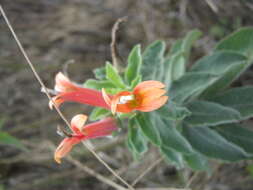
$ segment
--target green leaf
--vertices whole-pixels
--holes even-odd
[[[182,51],[182,47],[183,39],[179,39],[175,41],[172,45],[169,52],[169,56],[175,54],[176,54],[180,51]]]
[[[245,86],[247,87],[243,87],[235,88],[231,89],[212,98],[211,100],[228,107],[230,107],[240,112],[242,120],[243,119],[247,119],[253,116],[253,86]]]
[[[253,131],[241,126],[237,124],[225,124],[227,125],[218,126],[214,128],[216,131],[226,139],[229,141],[230,141],[244,149],[247,152],[253,154]]]
[[[146,114],[142,113],[139,113],[136,117],[136,122],[139,126],[144,136],[148,139],[155,145],[160,146],[161,144],[161,140],[158,129],[151,123],[150,118],[149,119],[147,112]]]
[[[134,160],[139,160],[140,156],[140,154],[138,154],[130,141],[129,137],[128,139],[127,137],[126,144],[128,149],[131,153],[133,157]]]
[[[139,75],[131,82],[130,88],[131,90],[135,88],[135,86],[141,82],[142,81],[142,77],[143,76]]]
[[[89,120],[94,121],[99,120],[106,117],[112,113],[110,111],[99,107],[95,107],[95,109],[94,107],[90,115],[89,116]]]
[[[108,62],[106,64],[106,78],[116,86],[120,88],[125,89],[126,87],[120,75],[119,75],[117,70]]]
[[[208,161],[208,159],[204,156],[196,152],[195,153],[186,155],[183,156],[185,161],[189,167],[193,169],[194,170],[200,170],[209,171],[210,169]]]
[[[194,42],[198,39],[199,39],[202,34],[202,32],[196,29],[194,30],[193,30],[187,33],[187,34],[182,43],[182,48],[185,52],[186,56],[186,60],[188,60],[190,53],[191,48]]]
[[[190,116],[186,117],[184,121],[191,125],[195,127],[198,126],[213,126],[221,124],[237,122],[240,118],[240,113],[232,108],[226,107],[216,103],[205,101],[193,101],[187,105],[187,107],[190,111],[192,113]]]
[[[168,163],[172,163],[172,164],[176,165],[177,169],[179,169],[183,168],[184,164],[183,161],[182,154],[181,154],[170,148],[163,146],[161,148],[160,146],[160,151],[163,156]]]
[[[103,88],[107,89],[108,87],[108,89],[112,88],[116,88],[116,87],[112,82],[105,80],[101,81],[92,79],[88,79],[84,84],[85,87],[94,89],[99,90],[101,90]]]
[[[165,50],[165,43],[162,41],[155,41],[155,42],[148,46],[145,50],[143,54],[143,63],[141,71],[143,79],[144,80],[158,80],[162,78],[163,76],[163,58]]]
[[[227,51],[223,51],[221,52],[217,52],[211,55],[203,57],[194,64],[191,70],[191,71],[196,72],[207,72],[211,74],[223,75],[223,74],[227,72],[235,65],[241,64],[245,64],[247,58],[241,54],[235,52]]]
[[[3,132],[0,132],[0,144],[9,145],[13,146],[22,150],[27,151],[26,147],[22,144],[19,140],[12,136],[7,133]]]
[[[136,118],[132,118],[129,120],[128,127],[128,132],[129,144],[130,142],[133,148],[138,154],[142,154],[146,152],[148,150],[147,141],[140,130],[142,129],[136,125],[137,123]]]
[[[164,64],[165,66],[165,79],[164,81],[166,85],[166,86],[168,90],[170,86],[172,81],[179,79],[180,77],[184,75],[185,71],[185,60],[183,52],[178,52],[177,54],[173,54],[170,58],[170,59],[165,60]]]
[[[170,91],[170,99],[178,103],[181,103],[187,100],[188,98],[197,96],[198,95],[211,85],[217,78],[217,77],[218,76],[207,73],[191,72],[189,72],[186,74],[178,80],[173,83],[171,88]]]
[[[208,98],[208,97],[212,96],[218,91],[220,91],[228,86],[248,67],[247,58],[241,54],[240,54],[233,52],[225,51],[221,51],[223,52],[219,52],[212,54],[214,55],[206,56],[201,59],[193,66],[192,71],[199,72],[207,72],[211,74],[215,74],[218,76],[218,80],[213,83],[210,87],[203,92],[202,97]]]
[[[184,75],[185,71],[185,66],[188,61],[188,60],[190,53],[191,48],[194,42],[201,36],[201,32],[198,30],[194,30],[187,33],[187,34],[185,38],[181,40],[177,40],[175,44],[173,44],[170,51],[169,56],[164,63],[165,65],[165,83],[168,88],[169,88],[171,82],[178,79]]]
[[[251,27],[244,27],[246,28],[241,28],[241,29],[235,32],[228,36],[217,44],[215,51],[226,50],[230,50],[238,52],[243,54],[251,59],[253,58],[253,28]]]
[[[176,120],[182,120],[187,116],[191,115],[191,112],[186,108],[178,105],[172,101],[169,100],[167,104],[166,104],[156,111],[159,115],[165,119]]]
[[[95,76],[95,78],[101,80],[105,80],[106,78],[106,71],[105,67],[99,67],[101,68],[97,68],[93,70],[93,72]]]
[[[159,130],[162,143],[162,146],[170,148],[172,148],[177,151],[185,154],[189,154],[193,151],[190,144],[188,142],[181,134],[176,128],[175,122],[168,120],[161,119],[158,115],[151,114],[153,115],[150,116],[154,119],[151,120],[154,121],[155,127]]]
[[[132,81],[134,80],[139,76],[142,63],[142,60],[141,49],[140,45],[136,45],[132,50],[128,58],[128,64],[125,73],[125,82],[126,80],[129,85],[133,82]]]
[[[249,158],[250,155],[246,153],[243,149],[236,145],[230,142],[229,142],[223,137],[213,130],[207,127],[188,127],[187,125],[183,125],[183,133],[184,135],[188,140],[191,144],[194,149],[203,154],[209,157],[214,158],[215,158],[227,161],[236,161]]]
[[[185,38],[177,40],[172,46],[170,50],[169,56],[170,55],[180,52],[178,51],[184,51],[186,56],[186,60],[188,59],[190,52],[192,46],[194,42],[198,39],[199,39],[202,34],[202,32],[196,29],[191,31],[186,34]]]

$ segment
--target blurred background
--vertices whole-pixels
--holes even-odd
[[[196,44],[193,50],[192,62],[202,56],[209,53],[216,42],[233,31],[243,26],[250,26],[253,22],[253,0],[107,0],[0,0],[0,1],[28,54],[47,87],[53,88],[55,75],[58,71],[67,70],[70,78],[82,84],[88,77],[93,77],[92,69],[103,65],[106,60],[111,60],[110,46],[112,26],[119,17],[128,16],[128,21],[121,25],[117,37],[118,51],[124,62],[133,45],[139,43],[144,47],[151,42],[157,39],[164,39],[168,48],[177,39],[184,36],[188,30],[199,28],[203,33],[203,37]],[[86,173],[71,160],[64,159],[61,165],[56,164],[53,158],[54,147],[63,139],[56,133],[57,125],[64,124],[54,110],[50,111],[48,107],[48,100],[45,95],[40,92],[40,87],[16,45],[2,17],[0,17],[0,135],[0,139],[10,139],[6,142],[14,145],[8,146],[0,143],[0,190],[56,190],[61,189],[68,190],[95,189],[108,190],[112,188]],[[253,163],[249,161],[232,164],[223,164],[214,162],[212,176],[201,172],[192,183],[193,189],[210,190],[253,190]],[[124,143],[124,134],[115,139],[101,139],[93,141],[97,149],[103,151],[98,154],[107,162],[125,179],[130,182],[156,160],[160,158],[156,150],[152,150],[139,162],[133,160]],[[184,187],[193,174],[188,168],[178,171],[171,165],[162,161],[138,183],[136,187]],[[101,174],[113,179],[110,173],[82,146],[77,145],[71,155],[77,160]],[[63,111],[68,119],[78,113],[87,113],[91,109],[87,106],[68,103],[64,105]],[[244,85],[252,82],[252,70],[248,70],[235,85]],[[66,66],[70,61],[75,63]],[[12,139],[10,135],[17,139]]]

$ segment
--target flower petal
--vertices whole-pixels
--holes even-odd
[[[145,81],[138,84],[134,89],[134,94],[138,92],[136,91],[138,91],[145,88],[164,88],[165,86],[164,84],[159,81],[151,80],[147,81]]]
[[[111,111],[113,115],[116,113],[118,102],[119,104],[120,96],[116,96],[114,97],[113,98],[111,102]]]
[[[71,137],[69,138],[65,138],[59,145],[55,151],[54,158],[56,162],[60,164],[61,162],[61,158],[67,155],[71,150],[74,145],[79,143],[83,139],[79,137]]]
[[[64,98],[63,100],[60,95],[56,95],[58,96],[54,96],[52,99],[52,100],[49,101],[49,108],[52,110],[54,108],[54,104],[55,104],[57,108],[58,107],[64,102]]]
[[[126,113],[128,113],[134,110],[134,108],[130,105],[132,104],[127,103],[125,104],[118,104],[117,107],[117,112]]]
[[[106,136],[111,135],[112,132],[118,129],[117,126],[116,120],[110,117],[108,118],[106,118],[97,122],[92,123],[87,125],[83,127],[82,132],[86,138],[87,139],[97,138]]]
[[[138,94],[138,96],[140,96],[141,101],[141,105],[153,104],[152,103],[153,100],[158,98],[162,96],[166,93],[166,90],[155,88],[147,88],[149,89],[140,90]]]
[[[101,107],[106,109],[110,109],[110,108],[106,103],[102,96],[102,92],[91,89],[85,88],[79,88],[78,90],[71,92],[61,93],[54,97],[53,100],[57,105],[58,106],[64,102],[66,101],[73,102],[77,102],[83,104],[87,104],[93,106]],[[48,104],[50,104],[51,108],[52,106],[52,102]]]
[[[106,92],[104,88],[102,88],[102,94],[103,98],[108,105],[110,106],[111,104],[111,99]]]
[[[153,111],[160,108],[162,106],[167,102],[168,98],[168,96],[163,96],[161,97],[156,99],[152,101],[152,103],[142,105],[138,108],[136,109],[144,112],[148,112]]]
[[[80,134],[81,133],[82,129],[83,128],[85,123],[86,123],[88,117],[86,115],[82,114],[77,114],[79,115],[74,116],[71,121],[71,127],[73,131],[77,134]]]
[[[80,88],[77,85],[70,81],[71,80],[67,77],[61,72],[57,73],[57,74],[55,78],[55,88],[54,86],[55,91],[60,92],[69,92],[77,90],[77,88]]]

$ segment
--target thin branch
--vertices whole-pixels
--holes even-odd
[[[134,186],[147,174],[156,166],[164,159],[161,157],[158,159],[153,163],[146,169],[133,181],[131,185]]]
[[[72,156],[68,155],[66,158],[67,160],[73,164],[78,168],[84,171],[90,175],[93,176],[99,180],[119,190],[128,190],[128,189],[118,184],[98,173],[92,169],[86,166],[79,161],[73,158]],[[50,141],[47,142],[48,146],[52,151],[56,148],[54,144]]]
[[[121,17],[123,18],[119,18],[114,24],[112,30],[111,36],[112,40],[110,46],[111,46],[111,50],[112,62],[114,66],[118,69],[119,69],[118,59],[118,55],[116,41],[116,35],[119,28],[120,23],[125,22],[127,21],[127,17]]]
[[[87,150],[88,148],[90,152],[91,151],[94,155],[107,169],[116,177],[122,181],[120,182],[123,182],[129,189],[134,190],[134,188],[129,184],[114,171],[111,167],[98,156],[98,154],[96,154],[92,147],[91,148],[89,144],[86,143],[88,142],[83,141],[82,142],[87,148]]]
[[[33,73],[43,89],[44,89],[47,96],[50,101],[52,100],[52,98],[49,93],[48,90],[38,74],[36,70],[28,56],[24,49],[15,32],[7,17],[7,16],[1,5],[0,6],[0,11],[8,27],[18,46],[24,57],[31,69]],[[114,172],[114,170],[99,157],[96,152],[86,145],[86,143],[82,143],[86,146],[86,148],[90,150],[99,161],[116,177],[123,183],[129,187],[129,189],[133,189],[127,182]],[[71,125],[70,124],[58,107],[56,105],[54,101],[52,101],[55,109],[60,116],[63,120],[68,126],[70,129],[71,127]]]
[[[100,174],[95,172],[95,171],[88,167],[82,164],[82,163],[70,156],[67,156],[67,160],[69,161],[80,169],[81,169],[86,172],[90,175],[95,177],[101,181],[102,181],[107,184],[119,190],[127,190],[127,188],[123,188],[125,187],[119,185],[111,180],[105,177]]]
[[[205,0],[207,4],[211,9],[213,12],[218,13],[218,8],[214,3],[212,0]]]
[[[185,188],[189,188],[192,183],[197,177],[199,173],[200,172],[195,172],[194,175],[192,175],[185,186]]]

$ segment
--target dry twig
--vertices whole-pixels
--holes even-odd
[[[164,159],[161,157],[158,159],[153,163],[146,169],[133,181],[131,185],[134,186],[147,174],[156,166]]]
[[[125,22],[127,21],[127,17],[121,17],[123,18],[119,18],[114,24],[112,30],[111,36],[112,40],[110,46],[111,46],[111,50],[112,62],[114,66],[118,69],[120,69],[118,62],[118,55],[116,41],[116,35],[119,28],[120,23]]]
[[[211,9],[213,12],[218,13],[218,8],[214,3],[212,0],[205,0],[207,4]]]
[[[200,172],[195,172],[190,178],[185,186],[185,188],[189,188],[192,183],[197,177],[199,173]]]

